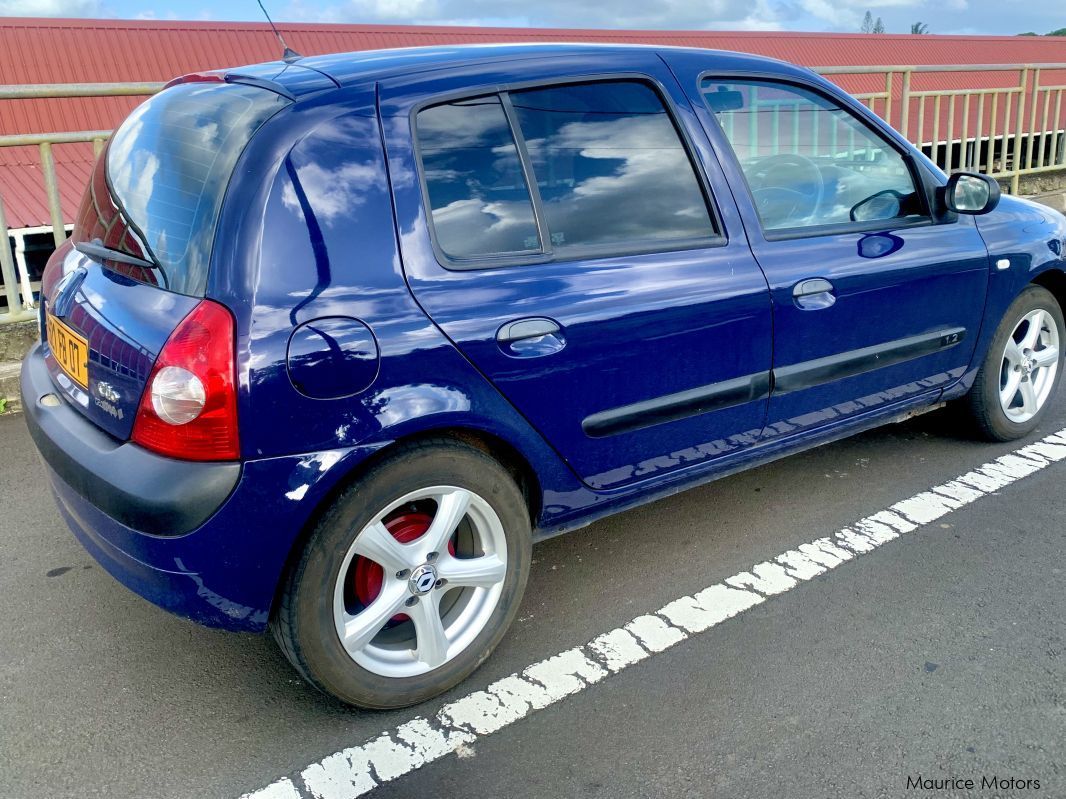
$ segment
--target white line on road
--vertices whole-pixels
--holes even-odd
[[[243,799],[353,799],[455,751],[462,754],[470,744],[684,640],[819,575],[1033,473],[1066,458],[1066,429],[987,463],[955,479],[922,492],[860,520],[834,534],[811,541],[694,594],[674,600],[650,615],[643,615],[580,646],[554,655],[442,707],[432,718],[417,717],[359,745],[336,752],[255,792],[244,794]]]

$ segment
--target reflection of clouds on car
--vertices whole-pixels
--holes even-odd
[[[491,253],[537,250],[539,240],[532,205],[504,111],[498,97],[487,97],[436,106],[419,113],[417,122],[418,142],[425,168],[425,177],[431,200],[433,222],[438,242],[447,255],[453,258],[469,258]]]
[[[655,91],[639,81],[611,81],[598,83],[568,84],[507,94],[536,185],[536,193],[528,187],[504,105],[499,97],[483,97],[427,108],[417,118],[418,139],[437,243],[447,256],[455,258],[546,254],[578,246],[631,250],[656,241],[699,242],[715,235],[703,192],[673,122]],[[534,193],[540,201],[542,237],[534,213]]]
[[[679,181],[679,175],[692,172],[671,122],[665,114],[629,116],[617,115],[591,121],[567,122],[549,137],[526,140],[537,177],[554,174],[549,165],[569,160],[572,178],[551,182],[541,189],[552,233],[563,233],[563,244],[597,244],[623,236],[635,240],[695,238],[711,234],[704,198],[695,180]]]
[[[147,103],[140,106],[130,115],[111,141],[108,153],[111,169],[112,180],[127,187],[123,195],[124,207],[128,214],[137,219],[147,218],[147,207],[152,185],[159,168],[159,157],[151,151],[139,150],[134,158],[134,147],[141,137],[144,126],[143,118],[148,108]]]
[[[624,241],[630,246],[649,241],[706,239],[714,234],[705,200],[678,134],[660,98],[650,86],[638,81],[617,81],[598,84],[570,84],[513,94],[516,118],[526,140],[555,247],[617,245]]]
[[[460,257],[486,252],[499,252],[533,250],[537,246],[536,229],[532,221],[530,205],[525,201],[493,201],[480,197],[463,200],[457,200],[433,211],[433,221],[440,241],[449,242],[447,250],[451,256]]]
[[[366,201],[366,186],[368,181],[376,177],[378,171],[376,165],[368,163],[346,162],[330,169],[313,162],[297,168],[299,180],[316,215],[321,223],[331,224],[342,214],[360,206]],[[285,186],[282,197],[285,206],[294,212],[302,214],[302,209],[291,182]]]
[[[483,97],[435,106],[419,114],[417,126],[419,146],[424,156],[442,149],[455,150],[480,147],[495,139],[506,122],[501,116],[502,110],[498,99],[494,97]]]
[[[280,96],[254,88],[218,82],[196,82],[172,86],[139,106],[116,131],[106,153],[112,194],[166,274],[171,288],[178,290],[201,284],[207,272],[209,252],[226,185],[236,162],[255,130],[271,115],[284,105]]]

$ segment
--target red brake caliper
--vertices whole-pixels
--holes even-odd
[[[383,578],[383,567],[376,562],[360,556],[356,560],[353,576],[356,598],[366,608],[380,594]],[[405,512],[384,522],[386,529],[401,543],[409,543],[416,540],[426,533],[432,522],[432,516],[419,512]],[[394,616],[391,621],[395,622],[407,619],[407,615],[402,613]],[[449,540],[448,553],[455,555],[454,543]]]

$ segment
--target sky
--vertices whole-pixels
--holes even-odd
[[[867,9],[883,19],[887,33],[909,33],[912,22],[925,22],[930,33],[1003,35],[1032,31],[1042,33],[1066,27],[1066,3],[1062,0],[849,0],[615,0],[611,2],[578,0],[329,0],[263,0],[276,21],[352,23],[435,24],[535,27],[824,31],[857,32]],[[0,0],[0,16],[100,17],[154,19],[259,20],[263,19],[255,0],[87,0]]]

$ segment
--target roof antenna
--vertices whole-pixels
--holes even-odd
[[[287,45],[283,37],[274,24],[269,14],[263,4],[262,0],[257,0],[259,6],[267,20],[273,32],[283,48],[282,60],[289,64],[302,56]]]

